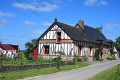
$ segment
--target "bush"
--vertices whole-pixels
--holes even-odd
[[[29,58],[28,56],[28,60],[33,60],[31,61],[35,60],[31,55]]]
[[[62,61],[61,55],[64,55],[64,52],[60,51],[55,52],[57,51],[53,52],[59,56],[53,60],[56,62],[56,67],[59,71]]]
[[[110,60],[116,60],[116,57],[112,56],[108,56],[107,59]]]
[[[100,56],[95,56],[94,55],[93,60],[96,61],[100,60],[99,57]]]

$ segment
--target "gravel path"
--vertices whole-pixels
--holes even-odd
[[[110,61],[101,62],[96,64],[81,68],[68,71],[65,71],[51,74],[38,76],[26,78],[21,80],[86,80],[91,77],[98,73],[107,69],[115,65],[120,64],[120,59],[116,60]]]

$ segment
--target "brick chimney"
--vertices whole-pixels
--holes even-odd
[[[57,22],[57,17],[55,17],[54,22]]]
[[[97,27],[96,29],[101,32],[102,32],[102,28],[101,27]]]
[[[81,18],[78,22],[78,23],[82,29],[83,27],[84,29],[84,21],[81,20]]]

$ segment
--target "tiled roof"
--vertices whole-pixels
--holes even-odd
[[[46,32],[42,34],[41,37],[40,36],[38,40],[43,37],[46,33],[47,32],[55,25],[58,25],[69,37],[73,40],[85,41],[88,42],[98,43],[100,42],[96,40],[98,39],[102,39],[103,40],[102,43],[105,44],[110,45],[107,43],[107,39],[106,38],[101,32],[94,28],[84,25],[85,26],[83,30],[83,28],[77,28],[74,26],[73,26],[59,22],[57,22],[59,21],[55,22],[45,31]],[[80,26],[77,24],[76,24],[76,25]]]
[[[14,45],[4,44],[0,44],[0,47],[5,50],[18,50],[18,45]]]
[[[83,28],[77,28],[73,26],[68,25],[60,22],[56,22],[60,28],[61,27],[73,40],[77,40],[91,42],[99,43],[100,42],[96,40],[99,39],[101,39],[103,44],[108,44],[107,41],[106,37],[99,31],[97,29],[84,25],[85,26],[83,30]]]
[[[81,31],[81,29],[77,28],[74,27],[60,22],[56,22],[58,26],[62,28],[62,30],[64,30],[67,34],[69,36],[74,40],[78,40],[83,41],[91,42],[91,40],[86,34]]]

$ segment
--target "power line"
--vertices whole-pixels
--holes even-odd
[[[34,11],[22,2],[20,0],[16,0],[25,7],[36,15],[38,16],[44,20],[50,23],[52,23],[46,19]]]

